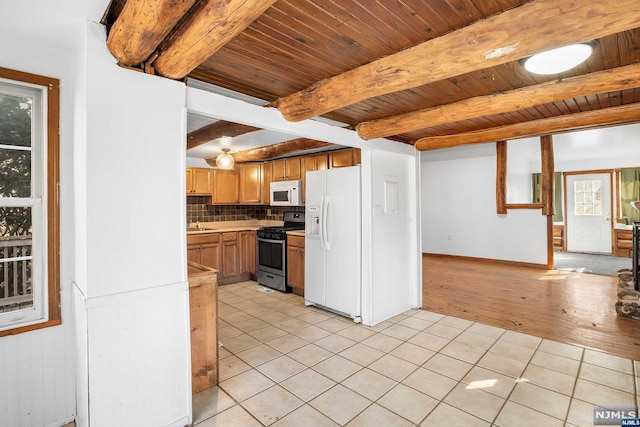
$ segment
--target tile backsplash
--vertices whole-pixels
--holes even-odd
[[[192,196],[187,197],[186,212],[186,217],[189,222],[203,222],[226,221],[251,220],[255,219],[260,220],[276,220],[283,221],[283,212],[304,212],[304,206],[290,206],[286,207],[278,206],[252,205],[206,205],[206,197]]]

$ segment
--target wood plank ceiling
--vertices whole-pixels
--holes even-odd
[[[264,100],[291,121],[319,115],[351,125],[365,139],[382,136],[425,149],[558,132],[574,129],[640,121],[640,3],[636,0],[531,0],[277,0],[182,0],[114,0],[105,16],[111,52],[124,64],[172,78],[196,79]],[[522,67],[520,59],[540,50],[595,39],[595,53],[582,65],[565,73],[547,76],[530,74]],[[131,54],[136,38],[149,46],[136,56]]]

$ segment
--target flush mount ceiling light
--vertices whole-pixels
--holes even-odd
[[[523,60],[523,64],[526,70],[532,73],[547,75],[560,73],[571,69],[577,66],[589,58],[595,47],[595,42],[591,41],[582,43],[565,46],[536,54]]]
[[[220,169],[224,169],[228,170],[233,169],[234,165],[234,160],[230,153],[229,155],[230,148],[222,148],[222,153],[216,157],[216,166]]]

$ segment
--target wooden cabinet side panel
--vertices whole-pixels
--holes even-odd
[[[304,265],[305,256],[304,243],[304,238],[297,236],[288,236],[287,259],[287,283],[297,295],[304,295],[304,276],[305,272]]]
[[[270,204],[270,184],[272,180],[272,162],[267,162],[262,164],[261,185],[261,204],[268,205]]]
[[[211,283],[189,288],[191,337],[192,394],[214,386],[218,384],[218,346],[217,323],[217,284],[214,278]]]

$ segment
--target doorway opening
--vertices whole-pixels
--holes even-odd
[[[562,250],[554,250],[554,269],[559,270],[596,274],[610,276],[615,276],[620,269],[631,267],[631,258],[616,256],[613,252],[612,236],[613,230],[612,222],[614,205],[614,192],[612,186],[613,171],[608,170],[603,171],[585,171],[564,173],[563,185],[564,201],[564,226]]]

